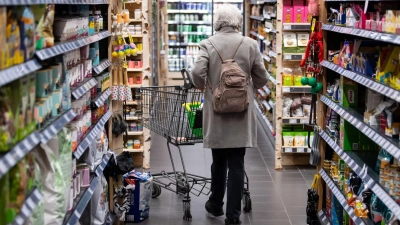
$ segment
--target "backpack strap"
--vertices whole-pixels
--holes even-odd
[[[208,39],[214,48],[217,52],[223,62],[228,61],[226,60],[222,57],[222,55],[218,50],[214,43],[212,42],[210,38],[208,38]],[[241,41],[239,43],[234,51],[232,55],[228,60],[233,59],[236,54],[238,49],[243,41],[245,37],[242,37]]]
[[[230,58],[230,59],[234,59],[234,57],[236,54],[238,49],[243,41],[245,37],[242,37],[242,38],[239,44],[238,45]]]

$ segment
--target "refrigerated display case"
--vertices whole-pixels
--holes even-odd
[[[169,0],[167,3],[167,22],[168,26],[166,51],[168,56],[168,78],[178,79],[180,75],[178,73],[182,68],[191,69],[197,57],[199,49],[198,46],[201,41],[208,38],[214,34],[213,23],[212,25],[214,11],[225,3],[235,4],[243,14],[244,10],[244,0],[238,0],[229,1],[219,0],[213,1],[209,0]]]

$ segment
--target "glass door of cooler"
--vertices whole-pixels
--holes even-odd
[[[168,24],[168,71],[172,73],[175,72],[179,72],[182,68],[191,69],[197,57],[199,50],[199,42],[208,38],[215,33],[212,25],[214,10],[226,3],[230,3],[237,6],[244,17],[244,4],[243,0],[168,0],[167,4]],[[242,30],[244,30],[244,18],[243,23]]]

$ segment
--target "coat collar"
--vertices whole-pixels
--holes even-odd
[[[224,27],[222,28],[220,29],[222,30],[217,31],[216,34],[227,33],[239,33],[238,30],[232,27]]]

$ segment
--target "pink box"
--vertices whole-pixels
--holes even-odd
[[[285,6],[283,8],[283,20],[282,18],[283,23],[290,23],[294,22],[294,16],[293,7]]]
[[[134,83],[134,79],[131,77],[129,77],[128,80],[129,85],[133,85]]]
[[[128,63],[128,67],[131,68],[135,68],[135,62],[133,61],[129,61]]]
[[[292,0],[283,0],[283,6],[292,6]]]
[[[292,21],[296,23],[303,23],[305,19],[304,16],[305,7],[303,6],[294,6],[294,10],[293,19]]]
[[[141,68],[143,67],[143,63],[142,60],[139,60],[138,63],[138,67]]]
[[[293,0],[293,6],[304,6],[304,0]]]

